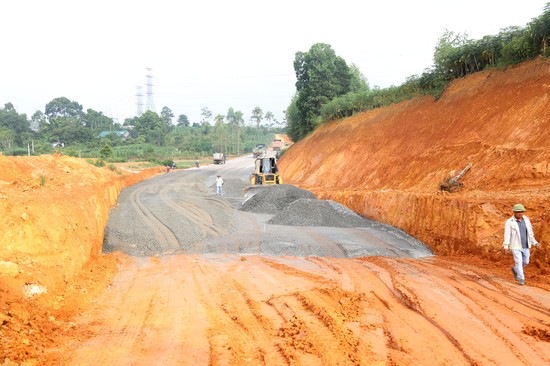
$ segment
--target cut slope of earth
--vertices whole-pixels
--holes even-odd
[[[362,215],[400,228],[427,244],[439,255],[480,255],[490,259],[497,258],[502,246],[503,222],[512,215],[511,208],[516,203],[523,203],[527,208],[526,214],[532,221],[537,239],[543,243],[532,259],[541,274],[547,274],[550,261],[550,110],[550,64],[547,59],[539,59],[505,70],[487,70],[453,82],[438,100],[429,97],[419,98],[395,105],[357,114],[349,118],[324,124],[306,138],[293,145],[280,159],[279,167],[286,183],[295,184],[316,194],[319,199],[334,200]],[[463,189],[450,193],[438,189],[445,179],[455,176],[471,162],[473,167],[462,177]]]

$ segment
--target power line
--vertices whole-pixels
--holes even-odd
[[[146,68],[147,72],[146,79],[147,77],[147,82],[146,87],[147,85],[147,101],[146,110],[149,111],[155,112],[155,108],[153,98],[153,86],[152,81],[151,68]]]

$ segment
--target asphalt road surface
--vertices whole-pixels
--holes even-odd
[[[353,227],[303,226],[271,225],[267,223],[274,215],[240,211],[244,198],[244,191],[253,168],[254,160],[251,155],[230,160],[224,165],[212,165],[173,171],[136,184],[123,190],[119,197],[117,206],[111,210],[105,232],[103,253],[118,251],[134,256],[160,256],[178,254],[237,254],[246,255],[353,258],[367,256],[406,257],[418,258],[432,255],[431,251],[423,244],[400,230],[371,221],[368,225]],[[224,178],[223,195],[216,195],[215,179],[218,174]]]

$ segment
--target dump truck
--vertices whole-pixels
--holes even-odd
[[[281,139],[274,139],[272,143],[272,150],[275,151],[280,151],[282,148],[283,144]]]
[[[278,184],[283,184],[282,179],[278,172],[277,161],[275,157],[268,157],[264,156],[262,157],[256,158],[254,165],[254,170],[250,176],[250,185],[245,188],[245,201],[249,199],[261,189],[268,188],[273,185]]]
[[[265,144],[256,144],[252,152],[254,158],[259,158],[257,157],[265,156],[267,153],[267,149]]]
[[[226,160],[226,158],[225,154],[221,153],[216,153],[216,151],[213,155],[213,160],[214,164],[225,164]]]

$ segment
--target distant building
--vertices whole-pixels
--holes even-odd
[[[113,134],[117,134],[120,138],[125,139],[129,137],[130,133],[129,131],[125,130],[120,130],[116,131],[101,131],[98,136],[98,138],[103,138],[113,133]]]

